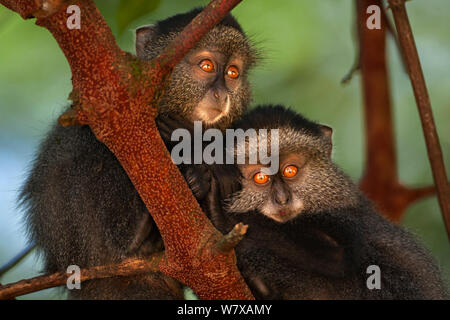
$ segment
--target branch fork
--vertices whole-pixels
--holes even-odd
[[[197,270],[192,270],[192,258],[209,251],[199,251],[206,238],[220,239],[221,235],[205,216],[181,174],[173,163],[158,132],[155,122],[159,99],[172,69],[199,40],[228,14],[241,0],[212,0],[204,9],[157,58],[148,62],[141,61],[120,49],[117,45],[111,31],[96,7],[93,0],[73,0],[69,1],[55,0],[0,0],[2,4],[27,18],[38,16],[37,23],[50,31],[66,56],[72,71],[73,92],[71,96],[75,108],[59,120],[65,124],[88,124],[97,138],[101,141],[114,153],[133,183],[158,227],[165,245],[165,258],[160,260],[160,270],[188,285],[203,299],[253,299],[251,292],[237,269],[233,250],[199,266]],[[81,28],[69,30],[66,25],[68,5],[78,5],[81,11]],[[207,276],[216,273],[227,274],[226,278],[213,279]],[[208,260],[203,256],[201,262]]]

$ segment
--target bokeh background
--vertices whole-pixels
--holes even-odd
[[[334,160],[356,180],[362,175],[364,164],[364,135],[362,117],[360,79],[357,74],[345,87],[340,83],[355,61],[354,0],[244,0],[233,12],[244,28],[262,51],[265,59],[251,75],[255,103],[281,103],[292,107],[312,119],[334,127]],[[37,147],[52,123],[68,103],[67,98],[71,90],[71,73],[63,54],[48,31],[35,25],[33,21],[24,21],[17,15],[0,6],[0,265],[5,263],[27,245],[16,197]],[[449,0],[413,0],[407,5],[430,94],[434,113],[447,167],[450,172],[450,22],[448,15],[450,4]],[[389,53],[400,179],[410,186],[422,186],[432,184],[432,176],[416,106],[408,78],[401,65],[397,49],[390,38]],[[96,0],[97,4],[111,27],[120,46],[125,50],[134,52],[134,29],[141,25],[153,23],[157,20],[208,3],[200,0],[182,1],[175,0],[145,1]],[[450,278],[450,248],[436,197],[432,197],[413,204],[405,214],[402,224],[416,234],[433,253],[448,278]],[[0,282],[4,284],[38,275],[42,267],[39,258],[34,252],[15,268],[1,277]],[[50,289],[21,297],[21,299],[59,299],[64,297],[58,289]]]

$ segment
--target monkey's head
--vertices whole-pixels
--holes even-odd
[[[241,117],[250,101],[251,97],[249,84],[247,79],[248,71],[257,59],[257,54],[238,23],[231,15],[227,15],[224,19],[200,40],[197,44],[178,64],[173,71],[170,84],[160,100],[160,114],[168,113],[177,114],[191,121],[202,121],[206,127],[225,129],[235,120]],[[148,26],[141,27],[136,30],[136,56],[147,61],[156,57],[184,28],[202,9],[195,9],[187,13],[176,15]]]
[[[258,144],[263,142],[259,129],[268,129],[267,138],[264,143],[267,143],[267,150],[271,150],[272,135],[269,129],[278,129],[279,140],[279,166],[276,172],[267,173],[268,164],[263,165],[258,157],[258,164],[238,164],[241,175],[242,190],[234,194],[226,201],[227,211],[237,213],[256,211],[274,220],[282,223],[292,219],[304,212],[320,212],[353,206],[357,203],[357,188],[345,174],[332,163],[331,158],[332,143],[331,136],[333,131],[330,127],[314,123],[294,112],[281,106],[260,106],[247,114],[234,126],[244,130],[255,129],[258,134]],[[246,139],[244,151],[248,154],[260,147],[249,146],[250,139]],[[239,141],[234,152],[239,154]]]

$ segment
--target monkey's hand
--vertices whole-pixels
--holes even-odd
[[[200,201],[204,199],[209,192],[211,187],[211,179],[212,175],[208,165],[204,164],[198,165],[187,165],[180,168],[183,175],[185,179],[197,200]]]
[[[173,131],[180,128],[187,129],[192,135],[194,126],[191,122],[180,116],[175,114],[159,114],[155,121],[159,131],[162,138],[166,144],[170,144]]]
[[[222,201],[229,198],[232,194],[240,190],[241,190],[241,175],[239,170],[236,165],[217,164],[211,167],[212,173],[214,177],[217,182],[217,187],[220,199]]]

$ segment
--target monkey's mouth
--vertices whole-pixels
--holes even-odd
[[[289,210],[281,210],[277,212],[279,213],[278,214],[281,218],[286,219],[290,218],[293,215],[291,211]]]
[[[286,209],[281,209],[283,210],[279,210],[275,213],[271,215],[271,218],[278,222],[283,223],[294,218],[296,215],[292,210]]]
[[[218,108],[204,107],[205,108],[200,108],[195,112],[194,116],[195,120],[199,120],[205,122],[209,124],[216,122],[222,117],[222,110]]]
[[[228,96],[225,101],[221,103],[216,101],[212,101],[209,99],[201,101],[195,109],[193,113],[193,121],[198,120],[205,122],[207,124],[212,124],[217,122],[229,113],[230,110],[231,100]]]
[[[207,112],[208,114],[211,119],[215,119],[216,118],[222,114],[223,110],[219,108],[210,108]]]
[[[265,205],[259,208],[260,212],[269,218],[280,223],[284,223],[295,218],[301,214],[304,208],[303,203],[300,199],[294,197],[292,201],[286,205],[282,206],[275,205],[272,201],[268,201]]]
[[[201,108],[199,107],[194,113],[193,118],[194,121],[197,120],[205,122],[207,124],[213,124],[217,122],[223,117],[227,114],[226,113],[225,110],[220,108],[221,107],[205,107]]]

